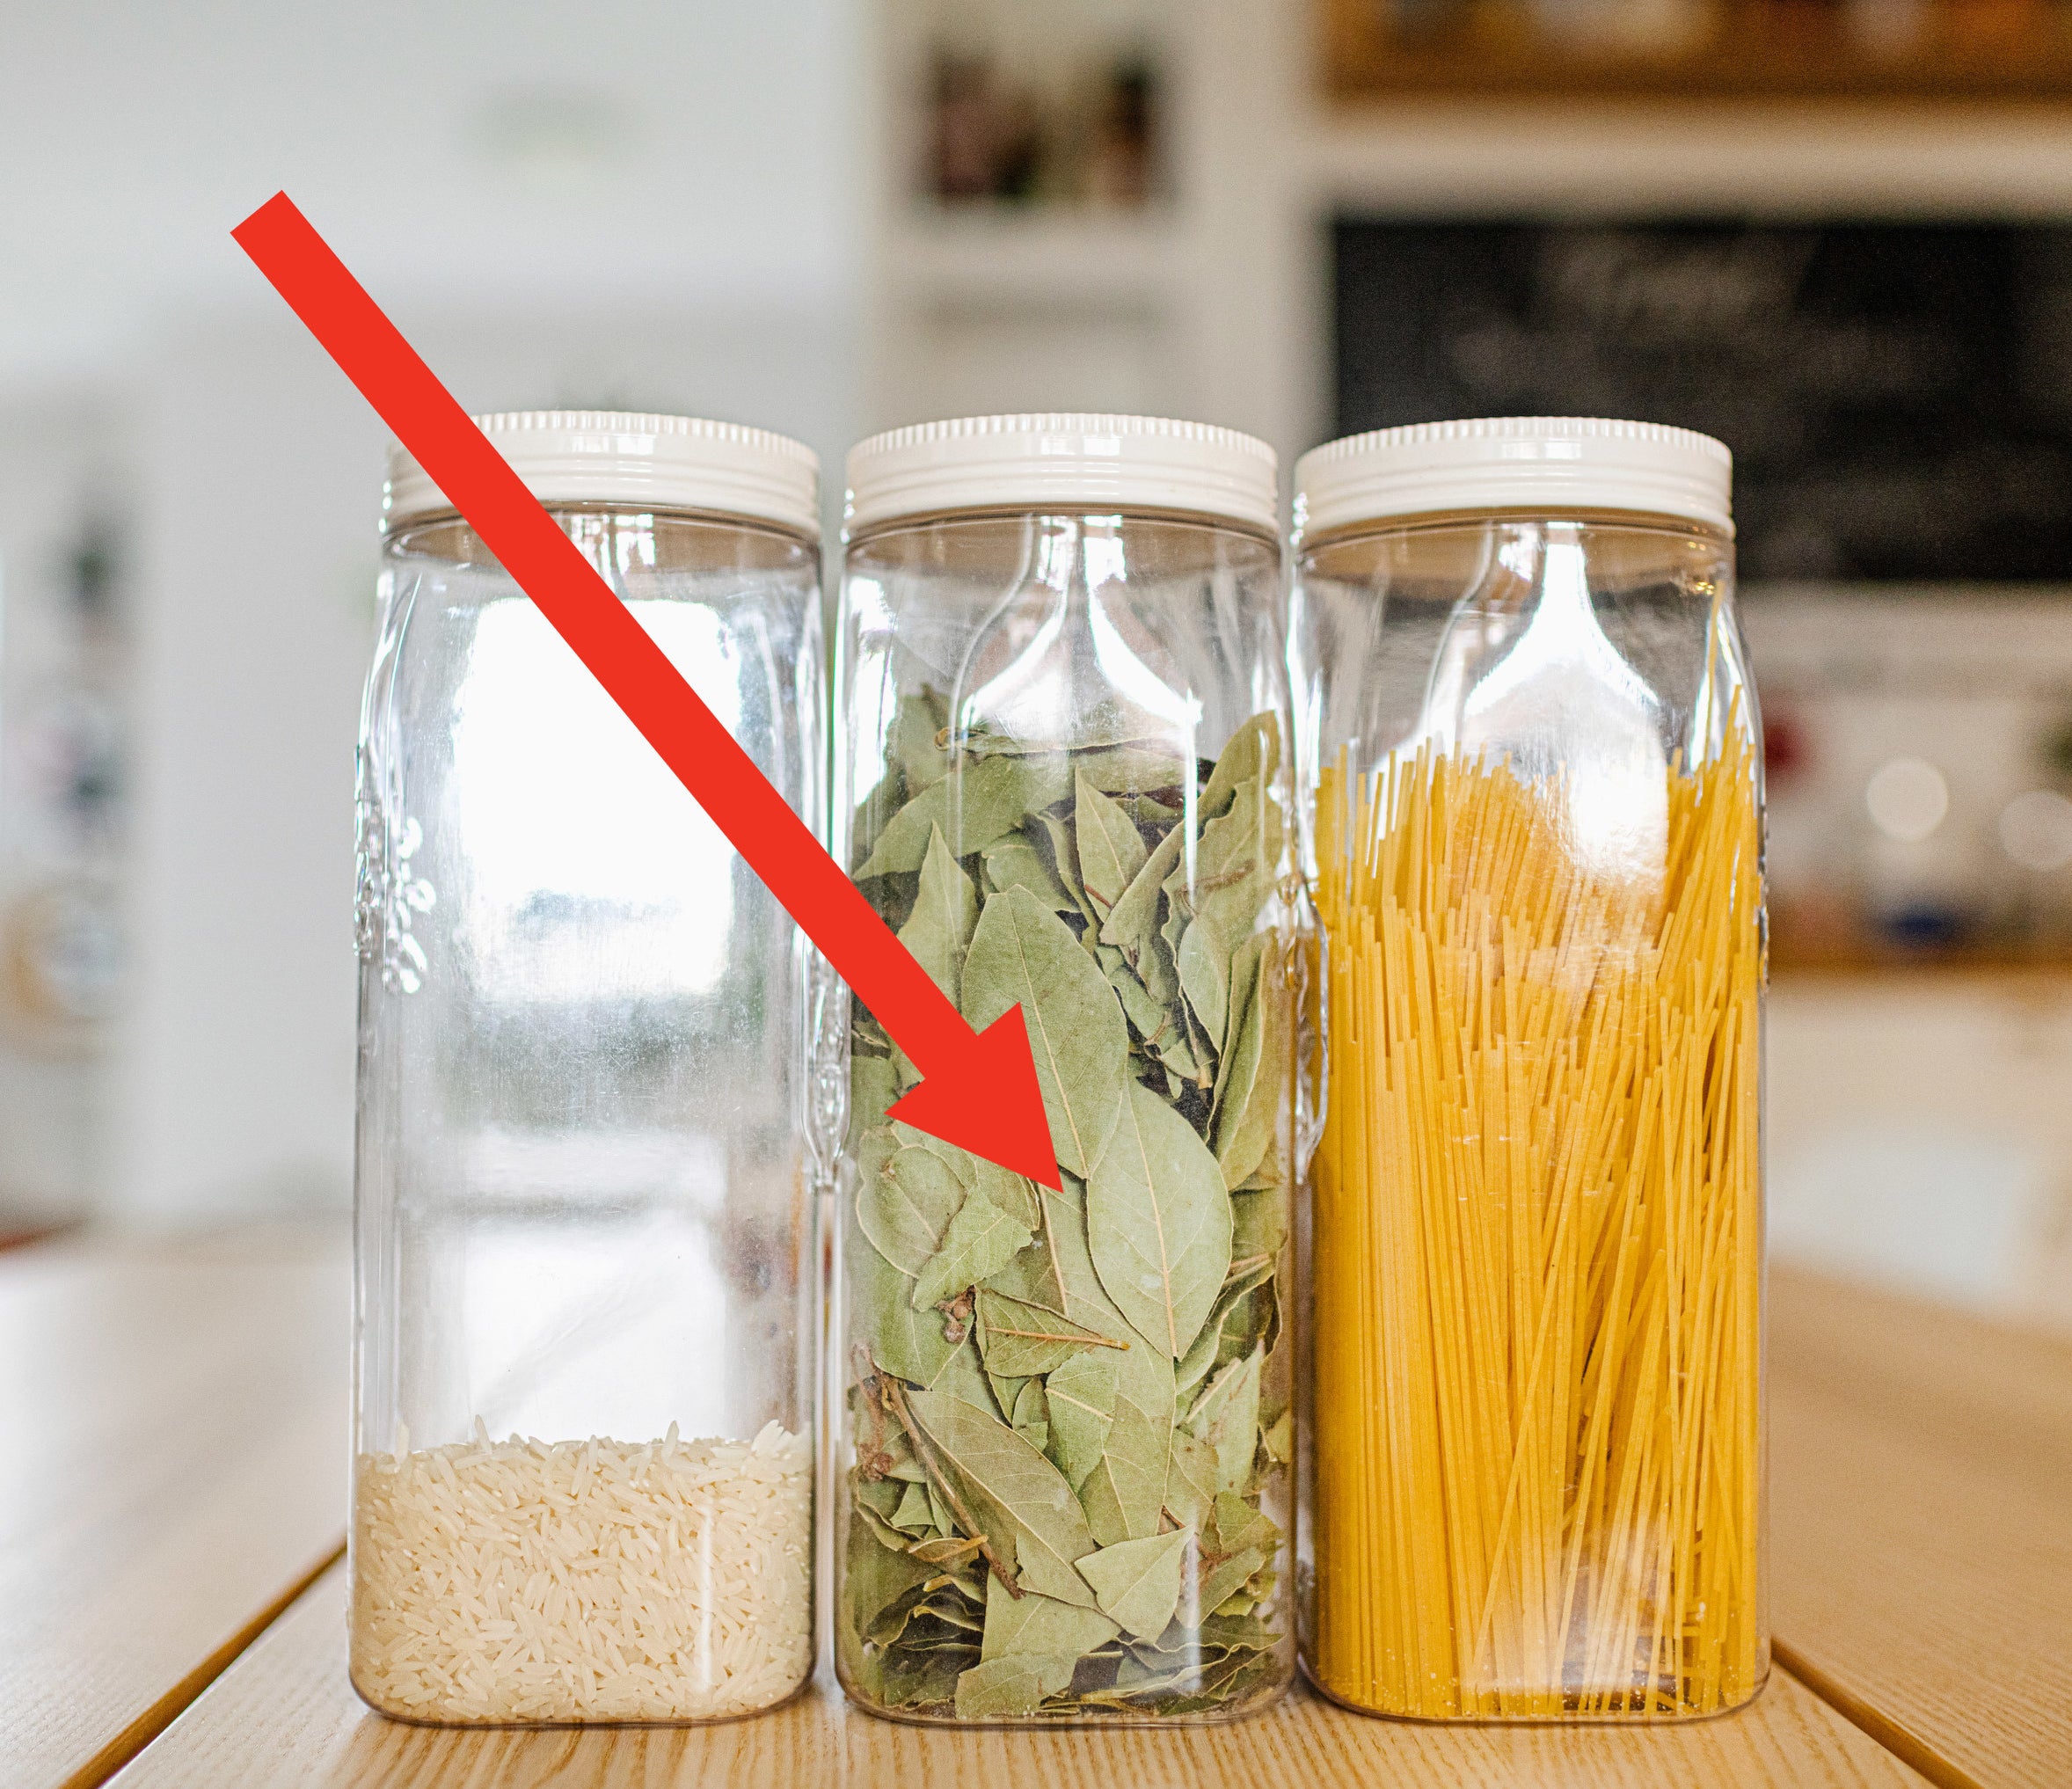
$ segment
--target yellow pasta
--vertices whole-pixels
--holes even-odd
[[[1324,774],[1318,807],[1319,893],[1328,947],[1330,1111],[1317,1159],[1313,1219],[1314,1460],[1310,1671],[1330,1694],[1368,1710],[1425,1718],[1683,1717],[1728,1709],[1754,1695],[1768,1661],[1761,1600],[1759,997],[1764,964],[1753,751],[1732,725],[1725,753],[1693,771],[1668,770],[1667,875],[1623,879],[1582,867],[1565,843],[1563,785],[1521,778],[1502,761],[1423,750],[1354,784],[1343,766]]]

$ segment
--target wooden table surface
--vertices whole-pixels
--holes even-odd
[[[910,1785],[913,1789],[1057,1789],[1228,1783],[1261,1789],[1339,1781],[1433,1785],[2072,1785],[2072,1347],[1797,1274],[1773,1278],[1772,1606],[1781,1664],[1750,1711],[1679,1728],[1422,1727],[1347,1715],[1299,1692],[1253,1721],[1191,1731],[970,1733],[913,1730],[854,1713],[824,1687],[770,1717],[704,1729],[467,1733],[398,1727],[364,1711],[344,1677],[342,1569],[334,1565],[344,1499],[344,1265],[336,1245],[272,1238],[157,1248],[41,1247],[0,1258],[0,1359],[33,1365],[0,1384],[12,1445],[0,1471],[0,1789],[243,1785]]]
[[[150,1245],[54,1242],[0,1252],[0,1785],[24,1789],[98,1785],[171,1720],[341,1548],[350,1262],[342,1234],[266,1231]]]

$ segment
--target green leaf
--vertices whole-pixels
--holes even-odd
[[[1219,758],[1197,804],[1202,823],[1225,813],[1241,784],[1250,780],[1263,787],[1270,786],[1279,769],[1280,756],[1280,729],[1278,717],[1269,711],[1253,715],[1234,733]]]
[[[1254,1191],[1237,1190],[1231,1199],[1234,1216],[1233,1260],[1251,1260],[1261,1257],[1276,1260],[1288,1235],[1287,1190],[1275,1187]]]
[[[1206,1614],[1212,1613],[1225,1603],[1268,1562],[1269,1555],[1257,1548],[1248,1546],[1204,1563],[1196,1592],[1198,1606]]]
[[[850,1064],[849,1140],[851,1150],[857,1149],[865,1133],[884,1124],[884,1115],[898,1096],[894,1066],[888,1057],[853,1054]]]
[[[1040,1451],[1047,1451],[1049,1434],[1049,1414],[1047,1391],[1040,1378],[1031,1377],[1023,1384],[1014,1400],[1010,1413],[1011,1426]]]
[[[1080,1574],[1093,1588],[1098,1607],[1129,1635],[1148,1639],[1156,1639],[1168,1625],[1178,1603],[1183,1561],[1194,1533],[1184,1529],[1139,1539],[1127,1540],[1104,1548],[1078,1562]]]
[[[1046,1221],[1069,1316],[1131,1344],[1122,1352],[1094,1351],[1116,1362],[1115,1397],[1098,1456],[1077,1488],[1096,1538],[1105,1544],[1156,1533],[1163,1505],[1176,1393],[1171,1361],[1132,1327],[1105,1294],[1093,1265],[1080,1201],[1068,1194],[1044,1193]],[[1052,1387],[1084,1369],[1069,1362],[1049,1377]],[[1062,1409],[1053,1398],[1054,1423]]]
[[[1084,892],[1076,845],[1069,821],[1047,810],[1032,816],[1036,827],[1031,836],[1038,840],[1036,847],[1040,856],[1046,850],[1054,876],[1074,901],[1073,911],[1091,924],[1098,917]]]
[[[1150,745],[1120,745],[1111,748],[1082,752],[1076,757],[1076,770],[1095,790],[1109,795],[1178,789],[1192,781],[1187,760],[1178,748]]]
[[[1106,1545],[1157,1532],[1166,1493],[1174,1395],[1171,1361],[1140,1338],[1136,1346],[1114,1357],[1118,1362],[1114,1413],[1100,1455],[1078,1489],[1089,1525],[1096,1539]]]
[[[1145,960],[1157,943],[1164,881],[1177,871],[1186,840],[1184,828],[1175,828],[1149,855],[1100,925],[1100,941],[1119,947],[1154,996],[1167,1004],[1178,997],[1177,982],[1170,990],[1159,985],[1157,965]]]
[[[1061,800],[1071,787],[1071,767],[1066,756],[1054,753],[1039,756],[987,756],[955,769],[910,800],[892,817],[856,874],[857,880],[922,869],[932,830],[940,828],[953,854],[961,858],[981,851],[1019,826],[1025,814]]]
[[[1118,1636],[1118,1624],[1095,1608],[1075,1605],[1032,1593],[1016,1599],[993,1579],[988,1586],[981,1658],[989,1661],[1021,1654],[1076,1659],[1110,1643]]]
[[[1098,968],[1059,918],[1027,891],[1015,887],[987,899],[965,961],[964,1015],[974,1029],[982,1030],[1018,1004],[1021,1005],[1058,1160],[1063,1167],[1079,1175],[1098,1157],[1116,1127],[1127,1077],[1127,1040],[1122,1013]]]
[[[1136,826],[1119,804],[1096,788],[1083,768],[1076,777],[1074,826],[1083,887],[1098,917],[1105,918],[1148,860],[1149,853]]]
[[[1249,1300],[1252,1292],[1273,1276],[1275,1263],[1272,1257],[1252,1256],[1241,1270],[1237,1267],[1237,1245],[1234,1238],[1234,1264],[1208,1319],[1178,1367],[1175,1384],[1183,1396],[1200,1384],[1217,1364],[1227,1340],[1242,1335],[1249,1341],[1259,1339],[1251,1333],[1251,1309]]]
[[[908,795],[917,796],[943,779],[951,768],[951,759],[943,735],[947,719],[947,706],[943,697],[930,688],[901,697],[894,727],[892,754],[903,771]]]
[[[1238,1495],[1220,1493],[1215,1501],[1214,1542],[1218,1550],[1227,1552],[1250,1547],[1270,1555],[1279,1547],[1281,1531],[1269,1515]]]
[[[941,1247],[949,1227],[966,1199],[966,1188],[938,1154],[922,1148],[899,1148],[873,1170],[866,1158],[856,1194],[858,1226],[887,1260],[902,1273],[916,1276]]]
[[[939,988],[954,1004],[959,997],[962,962],[977,920],[978,900],[971,881],[945,843],[939,826],[931,826],[914,909],[897,936]]]
[[[1196,858],[1195,879],[1188,894],[1196,922],[1211,924],[1231,948],[1251,933],[1280,872],[1285,829],[1280,810],[1266,785],[1249,780],[1236,789],[1228,813],[1205,824]]]
[[[1046,1457],[1000,1420],[959,1398],[919,1391],[908,1395],[908,1405],[936,1457],[953,1477],[997,1552],[1009,1541],[1024,1588],[1083,1606],[1092,1602],[1091,1594],[1072,1562],[1094,1550],[1094,1538],[1071,1489]]]
[[[1088,1182],[1086,1215],[1090,1252],[1103,1289],[1135,1331],[1174,1359],[1185,1354],[1215,1303],[1230,1262],[1231,1211],[1220,1169],[1195,1131],[1171,1106],[1140,1084],[1132,1083],[1114,1135]]]
[[[1074,1355],[1091,1347],[1120,1348],[1120,1343],[1038,1306],[1017,1301],[982,1287],[976,1298],[981,1341],[989,1372],[1009,1376],[1049,1373]]]
[[[1022,833],[1016,830],[985,848],[983,860],[991,893],[1016,887],[1024,887],[1053,911],[1061,914],[1078,914],[1083,911],[1077,898],[1066,888],[1048,858]]]
[[[917,1311],[912,1307],[913,1278],[901,1273],[863,1233],[859,1223],[844,1252],[849,1275],[850,1305],[873,1362],[882,1370],[915,1384],[932,1385],[957,1350],[944,1336],[942,1317],[933,1311]]]
[[[1207,1520],[1216,1493],[1217,1460],[1212,1446],[1184,1429],[1176,1428],[1171,1438],[1171,1451],[1164,1508],[1181,1526],[1199,1529]]]
[[[1019,1303],[1037,1306],[1061,1318],[1066,1315],[1066,1298],[1057,1274],[1047,1232],[1040,1235],[987,1282],[989,1289]]]
[[[1281,1072],[1287,1063],[1291,1018],[1289,991],[1281,975],[1279,940],[1272,932],[1259,932],[1248,938],[1233,955],[1231,969],[1234,1004],[1231,1022],[1232,1046],[1224,1058],[1217,1081],[1214,1113],[1215,1149],[1227,1186],[1235,1188],[1249,1179],[1265,1162],[1283,1114],[1288,1092]]]
[[[1015,1215],[1000,1209],[983,1192],[970,1193],[945,1231],[940,1247],[919,1273],[910,1302],[921,1311],[954,1297],[959,1292],[1001,1270],[1032,1238],[1031,1228]]]
[[[1034,1715],[1045,1697],[1061,1693],[1069,1687],[1076,1664],[1076,1656],[1024,1654],[983,1662],[966,1669],[956,1681],[954,1705],[959,1720],[972,1721],[1024,1720]]]
[[[1222,1369],[1211,1381],[1189,1415],[1188,1428],[1215,1450],[1217,1490],[1234,1493],[1243,1490],[1249,1482],[1258,1441],[1261,1358],[1257,1351]]]
[[[918,1537],[933,1530],[934,1517],[927,1489],[923,1484],[906,1483],[901,1486],[899,1501],[890,1520],[893,1526],[910,1535]]]
[[[1231,974],[1229,954],[1215,929],[1196,919],[1182,933],[1176,957],[1180,985],[1206,1035],[1219,1052],[1224,1048],[1229,1013]]]
[[[1113,1422],[1117,1394],[1118,1365],[1113,1350],[1089,1350],[1066,1361],[1050,1373],[1046,1386],[1050,1436],[1046,1450],[1076,1493],[1102,1458]]]

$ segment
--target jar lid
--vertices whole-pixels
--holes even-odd
[[[846,533],[901,518],[956,510],[1168,510],[1230,520],[1278,535],[1277,456],[1266,443],[1229,429],[1198,423],[1127,415],[1047,413],[957,419],[904,427],[871,437],[852,449],[847,459]]]
[[[806,446],[777,434],[740,425],[669,415],[601,411],[519,411],[474,418],[534,496],[544,503],[600,503],[645,509],[693,510],[770,522],[817,539],[820,532],[817,456]],[[391,444],[383,501],[383,527],[456,509],[406,449]]]
[[[1464,510],[1618,510],[1682,518],[1731,532],[1731,453],[1722,442],[1703,434],[1667,425],[1588,418],[1525,417],[1458,420],[1399,427],[1341,438],[1304,454],[1295,467],[1295,525],[1298,537],[1384,519]]]

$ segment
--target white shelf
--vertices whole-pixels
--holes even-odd
[[[1134,214],[1069,208],[941,208],[918,204],[894,214],[881,246],[880,261],[886,281],[904,296],[923,302],[1000,296],[1031,302],[1063,302],[1162,296],[1172,288],[1183,267],[1186,242],[1178,217],[1169,207]]]

